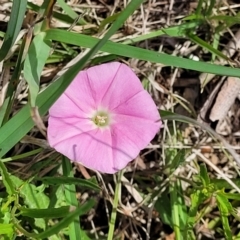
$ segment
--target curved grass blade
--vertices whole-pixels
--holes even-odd
[[[0,61],[2,61],[7,55],[9,51],[13,45],[20,31],[23,21],[27,4],[27,0],[23,0],[19,1],[20,0],[16,1],[13,1],[12,9],[11,11],[10,18],[5,36],[4,37],[4,41],[2,46],[0,50]]]

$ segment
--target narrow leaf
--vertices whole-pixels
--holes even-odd
[[[85,213],[86,212],[85,209],[90,209],[90,207],[93,207],[94,203],[94,201],[90,200],[88,203],[78,208],[74,211],[70,213],[63,219],[58,223],[54,225],[54,226],[39,234],[35,236],[35,238],[42,239],[47,238],[53,235],[58,233],[59,232],[64,228],[68,227],[70,223],[74,221],[75,218]]]
[[[27,55],[24,64],[23,72],[25,80],[28,82],[30,94],[30,103],[32,107],[36,107],[36,100],[39,90],[39,86],[41,73],[48,57],[50,52],[50,41],[44,40],[45,34],[44,32],[41,32],[34,38],[31,44]]]
[[[46,184],[55,185],[60,185],[64,184],[65,185],[69,185],[71,184],[80,186],[86,188],[94,190],[100,190],[99,186],[98,186],[95,178],[87,179],[83,179],[71,177],[43,177],[36,180],[41,181]]]
[[[20,31],[23,21],[25,14],[27,4],[27,0],[23,0],[19,1],[13,1],[13,3],[10,16],[10,21],[9,19],[7,30],[4,37],[4,41],[0,50],[0,61],[2,61],[7,55],[9,51],[13,45]]]
[[[19,209],[22,216],[27,216],[33,218],[60,218],[65,217],[68,213],[69,215],[70,210],[70,206],[62,206],[64,207],[55,208],[39,209],[37,208],[33,209],[25,208],[23,207]]]
[[[193,70],[225,76],[227,71],[229,76],[235,76],[240,77],[240,69],[236,68],[227,67],[215,64],[207,63],[204,62],[191,60],[186,58],[178,57],[166,54],[140,48],[112,42],[108,41],[101,49],[101,51],[121,56],[139,59],[141,60],[154,62],[163,64],[167,66],[186,68]],[[46,32],[46,39],[50,39],[53,40],[67,43],[82,47],[91,48],[99,41],[98,39],[90,36],[83,35],[78,33],[68,32],[64,30],[55,29],[51,29]]]
[[[225,194],[218,193],[216,197],[217,201],[218,209],[219,207],[222,222],[225,238],[228,240],[232,240],[232,232],[229,223],[228,216],[230,215],[230,211],[234,211],[232,209],[232,207],[228,200],[224,195]]]

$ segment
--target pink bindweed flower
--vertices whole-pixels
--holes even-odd
[[[140,150],[145,148],[159,130],[162,125],[158,111],[154,102],[148,92],[144,90],[140,81],[133,71],[123,63],[114,62],[96,66],[80,72],[78,74],[66,90],[49,110],[48,140],[51,147],[55,148],[59,152],[66,156],[72,161],[78,162],[91,169],[99,171],[103,173],[114,173],[122,169],[139,154]]]

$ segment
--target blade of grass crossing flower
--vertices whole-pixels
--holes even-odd
[[[13,45],[20,31],[23,21],[25,14],[27,4],[27,0],[23,0],[19,1],[13,1],[13,3],[10,15],[10,21],[9,19],[7,30],[4,37],[4,41],[0,50],[0,61],[2,61],[7,55],[9,51]]]
[[[65,90],[72,80],[77,74],[84,66],[87,61],[100,49],[115,32],[134,11],[134,10],[138,8],[143,1],[144,0],[136,0],[131,2],[122,12],[104,37],[104,38],[95,42],[96,45],[80,60],[73,66],[66,71],[58,80],[53,83],[44,91],[38,96],[36,105],[39,107],[39,113],[42,115],[46,113],[50,107]],[[9,121],[0,129],[0,158],[12,148],[34,125],[30,115],[30,111],[29,106],[25,106]]]
[[[79,218],[77,215],[73,222],[72,221],[69,227],[69,236],[70,240],[81,239],[82,239],[83,232],[80,226],[80,223]],[[75,185],[71,184],[72,185],[64,185],[64,190],[67,203],[73,206],[78,206],[78,202],[76,198],[76,190]],[[70,160],[63,156],[62,157],[62,161],[63,175],[66,177],[73,177],[72,166]]]
[[[109,229],[108,233],[107,240],[113,240],[114,238],[114,232],[116,219],[117,213],[117,208],[119,200],[119,197],[121,197],[121,182],[123,171],[121,171],[117,174],[118,176],[118,178],[116,182],[116,186],[115,190],[113,203],[111,215],[109,223]],[[115,174],[114,176],[116,176]]]
[[[144,49],[114,42],[108,41],[101,49],[101,51],[126,57],[134,58],[142,60],[147,61],[163,64],[167,66],[177,67],[204,72],[211,73],[225,76],[227,72],[229,76],[233,76],[240,77],[240,69],[236,68],[227,67],[215,64],[192,60],[180,57],[173,56],[166,54]],[[53,40],[67,43],[82,47],[91,48],[99,41],[97,38],[65,31],[66,30],[52,29],[46,32],[46,39],[50,39]]]
[[[31,107],[35,107],[36,105],[36,100],[39,90],[39,85],[40,81],[41,73],[48,57],[50,53],[50,41],[44,39],[46,33],[42,32],[41,32],[34,38],[31,44],[27,55],[24,64],[23,72],[25,80],[26,80],[29,86],[30,97],[30,101]]]

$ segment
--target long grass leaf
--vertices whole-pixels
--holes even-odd
[[[9,19],[7,30],[4,37],[4,41],[0,50],[0,61],[2,61],[7,55],[9,51],[13,45],[20,31],[23,21],[27,4],[27,0],[20,0],[22,1],[16,0],[18,1],[13,1],[13,4],[10,16],[10,21]]]
[[[177,67],[204,72],[220,75],[226,75],[240,77],[240,69],[236,68],[227,67],[215,64],[207,63],[199,61],[196,61],[180,57],[170,55],[153,51],[140,48],[112,42],[108,41],[101,49],[101,51],[126,57],[134,58],[142,60],[147,61],[163,64],[167,66]],[[97,38],[75,33],[65,31],[65,30],[52,29],[47,32],[46,38],[53,40],[67,43],[82,47],[91,48],[99,41]]]

